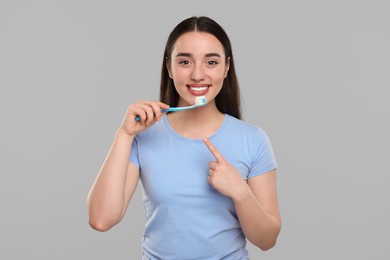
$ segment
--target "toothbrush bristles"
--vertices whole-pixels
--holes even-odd
[[[198,106],[206,105],[206,97],[204,96],[198,96],[200,97],[196,97],[195,101],[195,105]]]

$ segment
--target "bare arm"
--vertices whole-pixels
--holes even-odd
[[[128,204],[137,186],[139,175],[138,169],[129,162],[130,151],[133,137],[118,133],[115,138],[111,148],[91,189],[88,197],[89,219],[90,225],[95,229],[101,231],[106,231],[121,221]]]
[[[263,250],[268,250],[274,246],[281,228],[281,219],[278,205],[276,189],[276,169],[259,176],[248,179],[248,185],[242,186],[241,192],[236,195],[233,199],[240,223],[244,233],[249,241]]]
[[[130,200],[133,195],[138,183],[139,175],[139,171],[135,165],[129,161],[132,143],[136,135],[140,132],[145,130],[157,121],[161,119],[161,108],[167,109],[169,106],[160,102],[146,101],[141,101],[129,106],[129,107],[120,127],[116,134],[112,145],[93,185],[89,193],[87,201],[89,216],[89,224],[95,229],[101,231],[107,231],[121,221],[125,213]],[[142,120],[136,122],[135,118],[138,114]]]

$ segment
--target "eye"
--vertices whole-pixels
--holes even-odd
[[[209,60],[211,61],[207,61],[207,65],[210,67],[216,66],[218,63],[218,62],[214,60]]]
[[[181,65],[189,65],[190,63],[190,61],[188,60],[180,60],[179,63]]]

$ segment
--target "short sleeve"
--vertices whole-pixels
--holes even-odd
[[[134,163],[137,167],[139,170],[140,166],[138,154],[138,146],[137,141],[138,140],[134,139],[132,145],[130,155],[130,162]]]
[[[250,143],[253,144],[251,151],[253,151],[252,156],[252,162],[250,170],[248,176],[248,178],[257,176],[265,173],[277,168],[277,164],[271,143],[269,138],[267,134],[260,128],[259,128],[253,138],[254,140]]]

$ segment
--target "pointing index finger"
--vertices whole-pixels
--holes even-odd
[[[224,157],[222,155],[218,150],[211,142],[208,138],[204,138],[203,140],[205,144],[210,151],[213,155],[217,161],[217,162],[221,162],[224,161]]]

